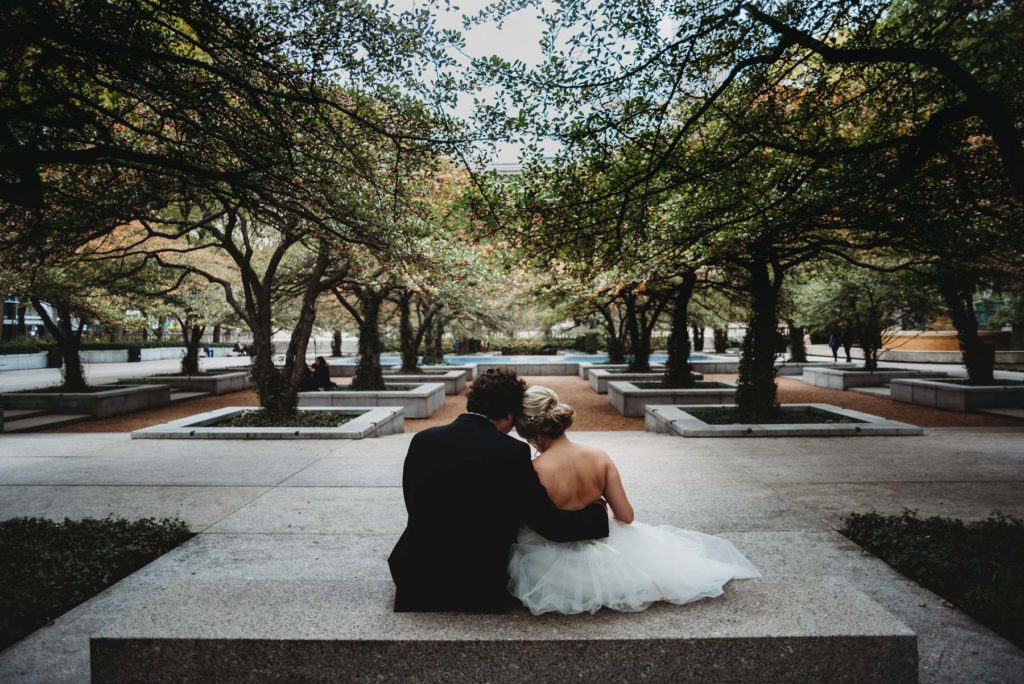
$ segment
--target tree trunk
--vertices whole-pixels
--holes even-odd
[[[650,354],[650,336],[643,333],[643,325],[640,319],[641,315],[641,308],[637,303],[637,294],[631,293],[626,296],[627,320],[627,328],[631,343],[630,354],[628,365],[629,372],[650,372],[649,358]]]
[[[222,328],[221,324],[214,324],[212,332],[212,343],[217,344],[221,342],[222,334]]]
[[[87,386],[83,365],[80,354],[81,336],[85,325],[81,320],[76,327],[72,322],[72,315],[69,307],[63,306],[55,306],[59,320],[54,321],[49,315],[39,299],[32,298],[32,303],[43,321],[44,326],[56,343],[61,354],[63,362],[62,369],[62,387],[65,391],[72,392],[83,391]]]
[[[191,325],[186,321],[182,323],[182,333],[186,350],[181,362],[181,372],[185,375],[196,375],[200,374],[199,354],[201,339],[205,329],[205,325]]]
[[[428,365],[440,364],[444,364],[443,351],[444,321],[439,311],[425,331],[424,346],[424,363]]]
[[[796,325],[794,321],[788,319],[787,323],[790,341],[790,352],[789,361],[799,363],[803,363],[807,362],[807,354],[804,339],[805,331],[803,327]]]
[[[331,353],[332,357],[342,357],[342,330],[332,330],[331,347]]]
[[[380,295],[370,292],[362,292],[358,296],[362,317],[359,330],[358,352],[359,356],[352,384],[354,390],[381,391],[385,389],[385,385],[380,360],[382,349],[379,326],[379,316],[382,303]]]
[[[158,320],[158,325],[156,333],[156,339],[159,341],[163,341],[165,336],[165,328],[167,320],[166,316],[160,316]]]
[[[976,286],[975,279],[968,277],[946,276],[939,281],[939,290],[947,306],[951,318],[957,330],[962,357],[967,370],[969,383],[977,385],[994,383],[995,349],[978,335],[978,323],[973,303]]]
[[[272,339],[272,323],[266,314],[250,322],[253,349],[252,368],[252,376],[256,386],[261,407],[270,415],[288,415],[287,400],[281,401],[287,390],[285,374],[274,365],[274,351]],[[294,411],[294,400],[290,409]]]
[[[693,334],[692,339],[693,350],[697,352],[704,352],[704,343],[705,327],[695,324],[691,326]]]
[[[781,275],[777,273],[773,284],[767,261],[756,261],[750,267],[750,287],[752,299],[752,316],[743,343],[736,397],[738,411],[744,422],[752,422],[772,416],[776,412],[778,405],[775,377],[775,360],[778,323],[777,318],[778,287],[781,283]]]
[[[668,356],[662,386],[668,388],[685,388],[694,386],[692,367],[689,361],[690,351],[690,341],[688,331],[688,307],[697,279],[695,272],[684,274],[683,282],[676,288],[672,316],[672,325],[668,343]]]
[[[23,303],[19,301],[17,307],[17,311],[16,336],[21,337],[27,336],[26,315],[27,307],[27,303]]]
[[[414,373],[418,371],[419,344],[412,320],[412,305],[413,293],[405,292],[399,299],[399,328],[401,363],[401,371]]]
[[[625,363],[626,358],[625,353],[625,345],[623,340],[621,327],[617,325],[612,311],[614,304],[610,302],[603,307],[599,308],[603,320],[603,324],[606,332],[606,349],[608,356],[608,362],[612,364],[620,364]]]
[[[721,328],[713,328],[713,341],[714,351],[717,353],[726,353],[728,345],[728,330]]]

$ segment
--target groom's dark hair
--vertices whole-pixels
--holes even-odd
[[[515,371],[504,369],[488,369],[479,375],[470,388],[467,395],[467,411],[482,414],[493,420],[500,420],[511,414],[513,418],[521,414],[523,398],[526,390],[526,383],[518,377]]]

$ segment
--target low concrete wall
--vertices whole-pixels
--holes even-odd
[[[883,349],[879,355],[879,360],[894,363],[928,363],[963,364],[962,356],[959,350],[909,350],[901,348],[899,349]],[[1024,350],[996,350],[995,355],[995,362],[1001,364],[1024,364]],[[809,354],[824,356],[831,356],[831,352],[826,345],[811,345],[807,348]],[[851,357],[859,360],[863,359],[863,352],[858,348],[852,348]],[[841,348],[838,355],[841,361],[845,359],[845,354]]]
[[[783,362],[776,364],[776,372],[778,376],[797,376],[802,375],[805,370],[809,368],[834,368],[839,367],[829,363],[815,362]]]
[[[333,391],[303,392],[299,394],[299,407],[404,407],[406,418],[427,418],[443,405],[445,400],[445,383],[424,383],[411,390],[361,391]]]
[[[590,377],[591,370],[626,370],[629,364],[614,364],[587,362],[579,362],[578,377],[589,381]],[[664,370],[665,364],[657,363],[650,364],[652,372],[660,372]]]
[[[175,389],[193,392],[205,392],[215,395],[221,395],[246,389],[254,386],[253,382],[249,379],[247,371],[229,371],[227,372],[214,372],[209,375],[181,376],[160,375],[141,378],[127,378],[117,380],[122,384],[140,383],[145,384],[160,384],[167,385]]]
[[[444,383],[446,395],[458,395],[466,386],[467,371],[463,370],[448,371],[441,373],[430,372],[425,370],[422,374],[416,374],[388,373],[385,377],[386,383],[410,384],[433,383]]]
[[[694,361],[690,363],[694,371],[707,375],[716,374],[734,374],[738,373],[739,361],[728,361],[713,360],[709,361]]]
[[[170,387],[163,384],[158,385],[110,385],[102,391],[77,393],[39,392],[21,392],[0,394],[0,402],[7,410],[44,410],[51,413],[68,414],[84,414],[99,418],[166,406],[170,404]]]
[[[985,408],[1024,408],[1024,384],[975,386],[962,382],[940,381],[920,379],[895,379],[890,384],[892,399],[908,403],[961,412],[968,412]]]
[[[816,386],[839,390],[845,390],[855,387],[873,387],[882,386],[897,378],[914,378],[947,377],[947,373],[899,369],[880,368],[870,372],[861,369],[834,368],[806,368],[801,377],[803,381]]]
[[[603,369],[592,369],[589,373],[589,383],[592,389],[599,394],[606,394],[608,391],[608,383],[615,381],[625,381],[629,382],[642,381],[657,381],[664,377],[664,370],[648,373],[632,373],[616,372]],[[703,380],[703,375],[700,373],[692,372],[692,377],[697,381]]]
[[[643,417],[647,405],[686,404],[705,404],[716,405],[731,404],[735,402],[736,386],[732,383],[721,383],[722,387],[710,388],[678,389],[643,389],[636,387],[633,383],[624,381],[613,381],[608,384],[608,393],[609,403],[625,417]]]
[[[45,369],[47,366],[47,352],[36,352],[38,353],[18,354],[10,354],[0,355],[0,371],[30,370],[35,369]]]
[[[128,349],[116,349],[114,350],[85,350],[80,352],[80,357],[83,363],[121,363],[128,362]]]
[[[519,376],[578,376],[579,370],[579,362],[537,362],[533,363],[483,363],[477,364],[477,375],[493,368],[514,370]]]
[[[278,439],[357,439],[378,437],[404,432],[404,410],[398,407],[386,408],[357,407],[341,408],[318,407],[302,409],[306,411],[328,411],[355,416],[352,420],[338,427],[297,428],[289,427],[217,427],[216,424],[245,411],[251,411],[255,407],[227,407],[132,432],[131,439],[238,439],[255,440]]]
[[[924,434],[923,428],[869,414],[828,404],[785,404],[779,407],[781,411],[810,411],[822,414],[823,423],[761,424],[708,424],[689,413],[686,409],[714,408],[706,405],[649,405],[645,411],[645,430],[654,433],[677,435],[690,438],[701,437],[800,437],[907,436]],[[823,420],[830,415],[861,421],[856,423],[827,423]]]

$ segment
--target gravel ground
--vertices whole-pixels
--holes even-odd
[[[1020,421],[979,414],[965,414],[918,406],[849,391],[845,392],[812,386],[793,378],[778,378],[780,400],[785,403],[827,403],[913,424],[922,427],[989,427],[1020,426]],[[588,383],[576,377],[546,376],[524,378],[528,385],[540,384],[555,390],[563,401],[572,405],[577,410],[573,429],[581,431],[616,431],[643,430],[643,418],[624,418],[608,404],[607,396],[594,393]],[[256,394],[253,389],[219,396],[185,401],[165,408],[79,423],[59,428],[55,432],[126,432],[226,406],[257,406]],[[407,431],[414,432],[433,426],[448,423],[465,410],[465,392],[459,395],[446,397],[445,405],[430,418],[405,421]],[[734,375],[708,375],[707,380],[736,380]]]

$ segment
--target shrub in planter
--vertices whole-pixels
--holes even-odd
[[[0,522],[0,648],[4,648],[42,626],[190,538],[192,535],[184,521],[146,519],[134,521],[115,518],[54,521],[40,518],[16,518]]]
[[[1024,521],[995,512],[984,520],[973,522],[941,517],[919,518],[916,511],[905,511],[901,515],[853,514],[844,519],[843,534],[905,575],[941,596],[949,602],[1019,646],[1024,647]]]

